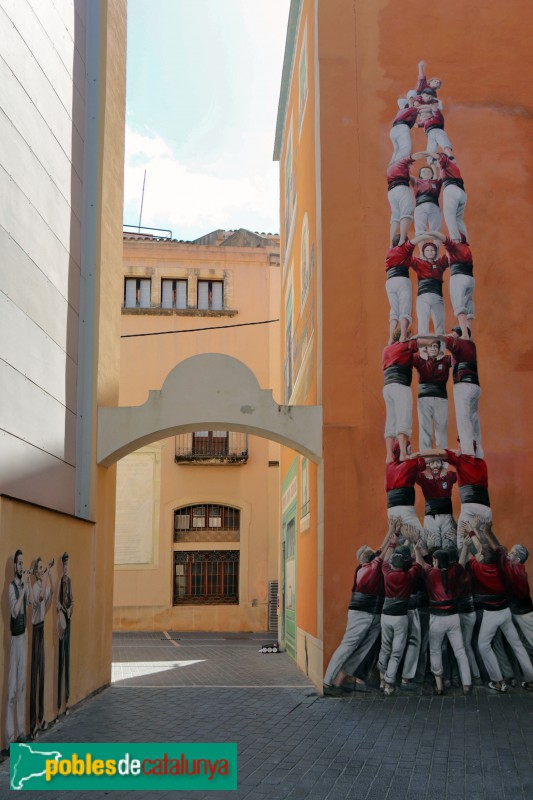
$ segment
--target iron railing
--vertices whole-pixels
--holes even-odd
[[[246,433],[228,431],[202,431],[178,435],[175,438],[175,463],[205,463],[209,462],[222,463],[245,463],[248,458],[248,437]]]

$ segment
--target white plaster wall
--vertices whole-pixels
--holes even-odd
[[[0,0],[0,182],[0,492],[72,513],[74,509],[77,353],[80,277],[85,71],[85,35],[84,4],[68,0]]]

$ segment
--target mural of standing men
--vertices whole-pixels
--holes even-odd
[[[13,561],[14,571],[14,578],[9,587],[10,628],[11,636],[8,683],[8,695],[5,734],[5,746],[8,750],[15,736],[15,701],[16,703],[16,724],[17,742],[26,742],[25,729],[25,691],[27,640],[26,635],[27,607],[30,603],[29,571],[24,572],[23,565],[23,552],[19,549],[15,552]]]
[[[42,557],[38,557],[35,561],[33,571],[36,579],[30,591],[32,604],[32,642],[31,665],[30,700],[30,728],[31,736],[35,738],[40,730],[46,730],[48,725],[44,718],[44,690],[45,668],[44,623],[46,613],[50,606],[53,590],[51,575],[51,569],[54,564],[53,558],[48,564],[46,568],[43,567]],[[39,706],[37,710],[37,693]]]
[[[65,699],[65,714],[69,715],[70,679],[70,636],[71,618],[74,606],[71,577],[69,575],[69,554],[65,551],[62,556],[62,567],[63,573],[59,582],[57,600],[57,627],[59,639],[58,691],[57,698],[57,716],[59,717],[62,705],[62,693],[63,673],[64,671]]]

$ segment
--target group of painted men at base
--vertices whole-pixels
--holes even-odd
[[[474,302],[473,258],[463,217],[466,201],[463,178],[452,155],[453,148],[444,130],[444,119],[436,91],[441,85],[440,78],[426,79],[424,61],[419,63],[418,87],[398,101],[401,107],[393,122],[391,134],[394,150],[387,172],[388,196],[391,209],[391,246],[386,255],[386,289],[390,306],[388,343],[383,352],[385,384],[387,459],[392,460],[392,440],[398,437],[403,458],[407,439],[412,429],[412,405],[410,389],[413,365],[419,373],[418,410],[421,450],[432,446],[434,427],[437,447],[446,447],[448,412],[446,385],[451,367],[453,371],[455,409],[462,452],[474,454],[473,443],[476,439],[478,456],[483,457],[478,410],[480,392],[477,365],[477,352],[472,337]],[[450,299],[459,324],[446,337],[443,292],[443,275],[450,267]],[[412,295],[409,268],[418,275],[417,308],[418,335],[410,338]],[[411,128],[416,124],[425,128],[428,139],[427,149],[411,155]],[[418,178],[409,173],[414,161],[425,156],[431,165],[420,168]],[[449,236],[440,232],[442,215],[439,203],[441,192],[443,213]],[[408,234],[414,216],[415,236],[409,241]],[[446,254],[438,258],[438,243],[443,243]],[[416,244],[421,245],[421,258],[414,256]],[[441,347],[448,349],[452,356],[441,353]],[[433,333],[429,332],[430,319],[433,323]]]
[[[15,552],[13,560],[14,580],[9,584],[10,644],[5,740],[5,750],[8,754],[11,741],[24,742],[36,738],[39,732],[47,729],[48,724],[44,717],[45,654],[44,632],[45,616],[52,604],[54,589],[52,578],[53,559],[45,566],[41,557],[36,558],[31,569],[24,570],[24,554],[20,549]],[[56,593],[57,631],[59,642],[59,654],[57,684],[57,716],[61,713],[63,680],[65,692],[65,711],[67,715],[70,691],[70,625],[74,604],[71,579],[69,575],[69,554],[65,551],[61,557],[62,573]],[[26,737],[25,712],[25,697],[27,650],[27,640],[26,633],[29,608],[32,618],[30,689],[30,735]]]
[[[482,675],[488,678],[490,689],[506,693],[510,684],[515,685],[517,672],[523,688],[533,692],[533,608],[525,565],[528,550],[518,543],[509,552],[500,544],[489,521],[478,518],[461,523],[461,549],[452,544],[444,548],[428,547],[416,529],[393,517],[382,546],[376,551],[365,545],[358,550],[359,565],[356,569],[345,635],[331,659],[324,678],[324,695],[338,697],[346,691],[366,687],[366,681],[377,664],[381,688],[387,697],[397,692],[397,679],[400,674],[402,688],[412,688],[426,677],[428,643],[430,668],[435,678],[437,695],[443,695],[447,683],[443,656],[448,657],[447,639],[455,657],[464,694],[470,694],[473,684],[482,684]],[[354,674],[356,682],[345,683]],[[447,678],[450,679],[451,658]]]

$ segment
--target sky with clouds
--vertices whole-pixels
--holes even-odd
[[[174,239],[191,240],[217,228],[233,229],[241,227],[267,232],[279,232],[279,165],[272,161],[276,120],[289,4],[290,0],[128,0],[128,39],[124,223],[138,225],[144,170],[147,172],[141,225],[172,230]]]

